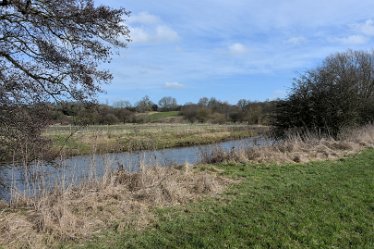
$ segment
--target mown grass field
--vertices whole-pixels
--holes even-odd
[[[111,232],[82,247],[85,248],[317,248],[374,248],[374,150],[372,149],[352,157],[334,161],[316,162],[305,164],[296,164],[279,166],[271,165],[261,165],[227,164],[215,166],[222,170],[222,174],[238,179],[242,183],[231,186],[224,195],[211,199],[181,207],[157,210],[157,223],[141,232],[137,231],[127,231],[122,234]]]
[[[47,129],[44,134],[47,137],[52,139],[54,151],[58,151],[61,149],[70,155],[97,153],[160,149],[165,148],[178,147],[195,145],[212,143],[232,139],[236,139],[259,135],[265,132],[268,128],[264,127],[241,125],[225,125],[203,124],[124,124],[122,125],[113,125],[109,126],[103,125],[97,125],[84,127],[66,126],[52,126]]]

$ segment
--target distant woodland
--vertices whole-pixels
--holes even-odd
[[[50,124],[75,125],[92,125],[96,124],[101,125],[110,125],[124,123],[172,122],[209,123],[223,124],[224,123],[236,123],[259,124],[267,125],[276,105],[277,101],[252,102],[248,100],[239,100],[237,104],[231,104],[212,98],[203,97],[196,103],[189,103],[182,105],[177,104],[176,99],[171,97],[164,97],[158,103],[154,103],[146,96],[134,105],[132,105],[127,101],[120,101],[113,104],[112,106],[103,104],[96,104],[92,103],[86,104],[79,102],[62,102],[58,104],[51,104],[47,105],[49,111],[48,117]],[[152,118],[156,112],[160,113],[159,118]]]

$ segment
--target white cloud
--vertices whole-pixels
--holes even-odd
[[[130,36],[132,40],[133,43],[170,43],[178,41],[180,39],[178,33],[169,27],[164,25],[158,25],[159,26],[157,26],[153,28],[144,29],[146,28],[134,27],[130,28]]]
[[[337,42],[346,45],[361,45],[367,43],[369,39],[365,36],[361,35],[350,35],[350,36],[334,38],[330,39],[331,42]]]
[[[155,40],[161,42],[159,41],[174,42],[180,39],[178,33],[169,27],[164,25],[161,25],[156,27]]]
[[[129,20],[128,20],[130,24],[141,24],[150,25],[155,24],[160,22],[160,18],[154,15],[150,14],[147,12],[139,12],[141,13],[131,16],[130,16]]]
[[[181,89],[185,87],[184,84],[177,82],[167,82],[164,84],[164,88],[169,89]]]
[[[372,49],[374,36],[369,36],[374,18],[372,11],[374,7],[374,0],[361,0],[358,5],[349,0],[281,1],[277,0],[261,1],[218,1],[214,0],[198,1],[177,1],[163,0],[157,1],[131,0],[125,5],[128,9],[137,10],[128,20],[128,24],[136,29],[134,47],[121,52],[122,57],[108,67],[116,67],[115,81],[121,87],[125,78],[128,85],[135,89],[143,87],[153,88],[176,87],[164,82],[171,81],[189,82],[181,91],[173,90],[182,96],[190,94],[198,95],[206,87],[195,82],[211,82],[220,86],[220,81],[216,78],[222,78],[222,82],[233,82],[231,78],[245,74],[253,75],[259,79],[253,82],[270,82],[267,77],[273,74],[288,74],[283,81],[287,88],[296,72],[303,72],[308,68],[312,68],[330,54],[350,48]],[[177,44],[168,42],[159,44],[157,37],[167,37],[161,27],[157,33],[157,26],[167,26],[176,32],[180,38]],[[273,89],[280,89],[279,80],[274,80],[274,88],[266,89],[266,96],[272,96]],[[123,5],[123,1],[113,0],[97,0],[106,4],[113,3],[114,7]],[[158,65],[159,70],[149,70],[146,74],[140,70]],[[165,41],[175,40],[175,35],[171,35],[172,38]],[[147,10],[144,15],[138,11]],[[300,36],[307,39],[305,44]],[[146,46],[137,46],[139,42]],[[243,88],[251,84],[243,84]],[[274,96],[283,95],[275,93]],[[265,80],[261,81],[264,74]]]
[[[234,43],[229,46],[229,52],[233,55],[242,55],[248,52],[248,48],[244,45],[240,43]]]
[[[158,26],[153,29],[149,29],[147,30],[143,28],[130,28],[130,36],[133,43],[170,43],[175,42],[179,40],[179,36],[178,33],[169,27],[164,25],[159,25],[161,26]]]
[[[296,36],[294,37],[290,37],[287,41],[288,44],[294,45],[297,46],[295,45],[300,45],[306,43],[307,41],[307,39],[305,37],[301,36]]]
[[[179,40],[179,36],[177,32],[170,27],[162,23],[162,20],[158,17],[147,12],[140,12],[139,14],[135,15],[129,19],[130,29],[130,36],[134,44],[135,43],[163,43],[174,42]]]
[[[151,41],[151,37],[149,33],[147,33],[144,29],[140,28],[131,28],[130,31],[130,36],[132,40],[132,42],[137,43],[146,43]]]
[[[369,40],[373,37],[374,37],[374,20],[370,19],[369,19],[364,22],[348,25],[348,27],[350,27],[352,33],[353,34],[344,36],[331,38],[330,37],[329,41],[335,43],[339,43],[345,45],[361,45],[368,44]]]
[[[370,19],[369,19],[362,23],[352,25],[355,30],[365,35],[370,36],[374,36],[374,20]]]

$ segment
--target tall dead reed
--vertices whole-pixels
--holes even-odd
[[[275,163],[279,164],[286,163],[300,163],[318,160],[324,160],[335,159],[356,153],[365,148],[374,148],[374,125],[370,124],[363,127],[352,129],[348,129],[344,130],[335,138],[318,134],[309,133],[301,135],[297,133],[288,134],[287,138],[274,144],[273,146],[263,147],[242,148],[226,151],[218,147],[210,151],[202,153],[202,162],[205,163],[235,162],[270,163]]]
[[[62,242],[87,239],[108,229],[114,229],[120,232],[130,229],[141,229],[152,223],[154,219],[152,209],[158,207],[182,204],[207,195],[214,195],[220,192],[230,181],[212,172],[203,172],[191,169],[189,165],[177,168],[146,167],[142,162],[138,173],[130,173],[122,169],[115,171],[110,171],[111,163],[108,159],[105,172],[102,177],[96,177],[95,160],[92,161],[91,171],[85,181],[76,187],[71,182],[63,177],[56,182],[55,187],[44,192],[36,191],[39,195],[31,197],[23,193],[14,194],[11,205],[2,204],[0,211],[0,245],[6,248],[47,248],[55,246]]]

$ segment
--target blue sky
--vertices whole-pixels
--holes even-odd
[[[117,7],[122,6],[133,13],[125,22],[130,28],[132,41],[126,49],[119,49],[119,55],[114,56],[111,64],[105,65],[114,75],[113,83],[104,86],[106,93],[99,96],[99,100],[111,104],[120,100],[129,100],[132,104],[147,94],[155,103],[164,96],[173,96],[182,104],[188,102],[196,102],[201,96],[212,97],[235,104],[239,99],[260,100],[272,99],[285,97],[291,86],[294,77],[319,64],[324,58],[332,53],[349,49],[373,50],[374,46],[374,0],[265,0],[261,1],[243,0],[160,0],[156,1],[134,0],[123,1],[117,0],[97,0],[97,3]]]

